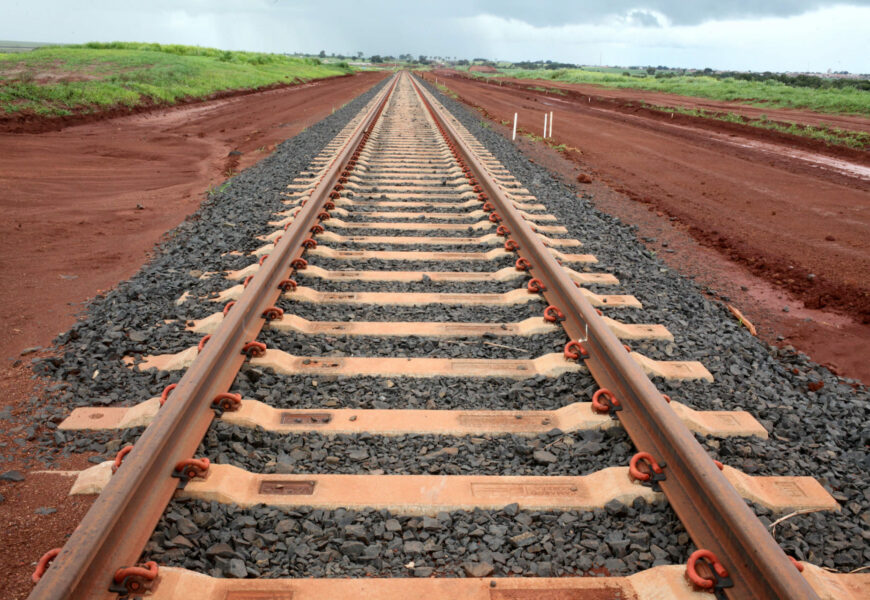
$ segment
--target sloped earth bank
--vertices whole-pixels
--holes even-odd
[[[721,114],[732,113],[753,120],[766,119],[777,122],[788,122],[819,127],[834,127],[854,131],[870,133],[870,120],[865,116],[849,114],[822,113],[807,109],[771,107],[761,102],[755,105],[733,101],[718,100],[647,90],[623,88],[610,88],[598,85],[571,83],[541,79],[519,79],[507,77],[492,77],[484,80],[496,85],[511,86],[520,89],[534,91],[535,87],[550,90],[558,90],[557,94],[581,99],[588,103],[588,97],[602,101],[612,101],[612,107],[640,108],[641,103],[658,106],[683,108]],[[439,69],[432,72],[439,76],[468,78],[467,74],[450,69]]]
[[[570,182],[579,195],[586,194],[598,207],[638,226],[638,237],[663,259],[717,293],[713,294],[744,311],[767,341],[793,345],[840,374],[870,382],[870,258],[870,167],[857,163],[754,139],[610,110],[590,102],[482,83],[462,78],[438,78],[463,102],[477,108],[489,125],[510,138],[510,129],[499,124],[519,113],[520,131],[541,135],[545,112],[554,111],[553,145],[565,144],[566,150],[560,154],[520,136],[516,145]],[[577,174],[591,176],[592,184],[577,184]]]
[[[33,473],[42,467],[47,443],[63,445],[65,454],[52,463],[53,468],[75,470],[86,468],[95,448],[92,444],[68,442],[53,435],[58,420],[34,411],[45,406],[50,396],[71,396],[87,404],[130,400],[132,386],[118,386],[118,379],[101,377],[91,360],[124,339],[150,335],[144,328],[157,325],[151,301],[174,307],[179,278],[187,286],[198,280],[187,271],[208,268],[201,255],[216,256],[254,238],[241,224],[251,211],[275,210],[284,187],[365,103],[352,100],[384,79],[386,73],[363,73],[353,76],[142,115],[104,121],[39,135],[0,135],[0,359],[0,545],[5,555],[0,564],[0,599],[27,597],[34,562],[46,549],[60,545],[86,511],[91,499],[66,497],[70,482],[66,477]],[[118,314],[137,320],[138,326],[121,328],[102,318],[103,333],[77,350],[83,361],[57,377],[60,381],[83,376],[95,385],[87,390],[56,382],[47,390],[34,390],[29,362],[49,352],[31,348],[49,345],[53,337],[73,325],[85,302],[137,272],[166,231],[163,255],[186,255],[187,270],[177,272],[164,262],[137,277],[163,289],[125,288],[139,304],[119,309]],[[191,229],[230,196],[235,202],[235,213],[215,215],[209,226],[222,229],[215,243]],[[223,187],[226,169],[237,171],[252,166]],[[215,194],[202,193],[212,185]]]

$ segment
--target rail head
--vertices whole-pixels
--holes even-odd
[[[564,315],[562,324],[571,340],[582,341],[589,354],[584,360],[600,387],[610,390],[623,407],[616,414],[639,452],[649,452],[665,469],[666,479],[659,484],[696,546],[714,552],[730,574],[734,585],[724,591],[729,597],[742,599],[817,599],[817,595],[736,490],[725,477],[640,367],[535,233],[463,138],[446,111],[429,92],[414,82],[414,88],[434,119],[469,167],[490,203],[495,205],[496,218],[507,231],[506,240],[513,240],[518,255],[528,261],[530,274],[540,281],[544,297]]]
[[[169,399],[139,439],[121,467],[94,503],[29,596],[29,600],[89,600],[118,597],[109,590],[117,569],[134,565],[176,489],[178,480],[172,477],[175,466],[195,452],[213,419],[212,402],[217,395],[228,391],[245,359],[242,349],[247,342],[254,340],[265,322],[263,312],[274,304],[281,292],[279,284],[291,271],[291,264],[305,249],[303,243],[323,216],[323,209],[352,153],[367,137],[390,97],[396,83],[395,75],[382,91],[331,164],[296,218],[231,310],[174,389]]]

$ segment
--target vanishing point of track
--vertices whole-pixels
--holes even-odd
[[[835,509],[836,503],[814,479],[803,477],[754,477],[713,461],[691,433],[697,431],[723,436],[766,433],[747,412],[699,412],[661,395],[649,378],[711,379],[700,363],[657,361],[630,350],[631,340],[668,338],[665,327],[622,323],[606,317],[607,306],[640,307],[632,296],[594,294],[582,286],[616,284],[614,276],[594,271],[595,256],[580,253],[581,242],[561,237],[565,230],[411,75],[397,74],[288,189],[286,206],[251,266],[233,274],[213,316],[189,324],[204,336],[200,344],[181,353],[148,357],[130,368],[187,369],[180,381],[158,397],[132,408],[77,408],[61,429],[110,429],[149,424],[134,446],[122,450],[117,460],[80,473],[73,492],[100,494],[65,546],[47,557],[31,599],[139,597],[260,598],[516,598],[691,597],[711,591],[724,598],[820,598],[835,590],[838,598],[858,597],[863,576],[836,575],[789,559],[746,503],[747,499],[782,510]],[[659,566],[626,578],[217,579],[181,569],[137,563],[162,514],[174,496],[255,505],[388,509],[396,514],[432,515],[449,510],[497,509],[512,503],[533,510],[584,510],[614,501],[653,500],[664,495],[698,549],[686,565]],[[194,456],[214,418],[280,433],[318,432],[327,435],[361,433],[384,436],[414,433],[462,436],[507,433],[523,435],[622,426],[638,451],[629,464],[582,476],[417,475],[261,475]],[[233,382],[246,363],[272,369],[277,373],[346,376],[527,378],[587,369],[599,387],[591,402],[578,402],[554,411],[355,409],[284,410],[232,393]],[[298,357],[256,340],[264,329],[310,335],[487,338],[565,332],[565,351],[527,359],[336,356]],[[282,310],[281,301],[335,304],[514,306],[543,298],[546,308],[539,316],[514,323],[488,322],[309,320]],[[297,273],[311,280],[377,283],[435,281],[456,285],[452,293],[411,293],[388,291],[323,292],[294,281]],[[368,261],[442,263],[446,270],[335,270],[332,264]],[[490,272],[450,270],[451,265],[508,257],[514,265]],[[465,293],[462,286],[489,281],[516,282],[516,288],[504,293]],[[384,244],[423,246],[426,250],[342,250],[328,244],[381,248]],[[379,237],[367,233],[388,230],[400,236]]]

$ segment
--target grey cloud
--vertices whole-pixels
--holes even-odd
[[[454,2],[448,1],[440,3],[437,8],[428,7],[420,12],[436,11],[440,14],[451,14],[455,16],[473,16],[483,13],[518,19],[537,26],[552,26],[556,25],[599,22],[610,17],[624,17],[635,11],[642,11],[648,15],[654,11],[662,14],[673,23],[679,25],[691,25],[714,20],[764,17],[771,16],[785,17],[797,15],[820,8],[841,4],[860,6],[870,6],[870,0],[848,0],[844,2],[833,0],[613,0],[606,2],[595,0],[577,0],[570,2],[534,2],[510,0],[505,1],[485,0],[484,1]]]
[[[201,0],[151,0],[143,6],[112,0],[92,0],[86,8],[106,13],[119,13],[144,9],[152,13],[182,10],[191,14],[216,14],[281,15],[318,21],[327,15],[336,22],[352,23],[369,20],[368,14],[380,21],[387,19],[393,20],[469,18],[484,14],[516,19],[535,26],[555,26],[567,24],[594,24],[613,18],[625,19],[641,26],[656,26],[658,20],[653,15],[658,12],[675,25],[692,25],[715,20],[769,17],[787,17],[834,5],[870,6],[870,0],[611,0],[536,1],[522,0],[441,0],[436,3],[421,3],[404,0],[382,0],[375,2],[360,2],[356,0],[323,0],[315,3],[296,0]],[[62,6],[66,3],[41,0],[38,4],[57,4]],[[13,0],[13,4],[29,4]]]
[[[648,11],[642,10],[635,10],[629,12],[626,19],[627,23],[634,26],[647,27],[661,27],[662,25],[656,15]]]

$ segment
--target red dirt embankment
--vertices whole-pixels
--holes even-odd
[[[753,313],[763,321],[777,322],[777,331],[770,331],[771,342],[778,335],[844,375],[870,380],[870,264],[870,152],[832,150],[822,153],[763,130],[738,131],[710,119],[669,119],[651,111],[627,111],[621,104],[586,96],[555,94],[478,81],[446,71],[425,75],[431,81],[435,76],[462,100],[497,122],[511,122],[517,111],[520,129],[540,136],[545,113],[554,112],[553,145],[565,144],[569,149],[562,153],[594,178],[635,202],[675,221],[694,239],[741,266],[742,276],[766,283],[768,290],[760,292],[755,283],[742,287],[769,310]],[[781,302],[779,312],[789,305],[790,326],[780,315],[771,314],[771,302]],[[730,274],[721,279],[735,281],[732,263],[708,266]],[[632,211],[623,205],[623,217],[632,222]],[[700,258],[687,253],[680,258],[697,262]],[[770,118],[779,119],[776,109],[766,111]],[[813,318],[812,331],[806,326],[805,318]],[[807,114],[806,120],[828,116]],[[682,98],[683,105],[691,105],[693,99]]]
[[[317,122],[385,77],[386,73],[368,72],[355,75],[81,125],[41,134],[0,134],[0,208],[4,212],[0,228],[0,358],[12,357],[28,346],[45,345],[73,323],[73,315],[84,301],[136,272],[158,239],[196,209],[208,188],[267,156],[278,143]],[[242,155],[228,156],[234,150]]]
[[[603,86],[588,84],[575,84],[543,79],[519,79],[507,77],[492,77],[490,81],[525,89],[537,87],[561,90],[572,96],[590,97],[600,100],[612,100],[615,104],[632,105],[636,108],[639,103],[644,102],[651,105],[702,110],[715,113],[734,113],[753,120],[764,118],[784,122],[792,122],[805,125],[834,127],[870,133],[870,119],[856,115],[819,113],[811,110],[748,105],[733,101],[722,101],[697,97],[689,97],[671,93],[623,88],[608,88]],[[437,75],[463,75],[460,71],[438,70]]]

